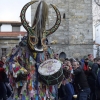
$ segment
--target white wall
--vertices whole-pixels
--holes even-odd
[[[94,38],[95,42],[99,44],[100,44],[100,23],[96,25],[95,24],[95,29],[94,32],[95,30]],[[97,51],[97,47],[98,46],[94,45],[94,57],[96,57]],[[100,50],[100,47],[99,48]],[[100,53],[99,52],[99,54],[100,54]]]
[[[1,27],[1,32],[12,32],[12,26],[10,25],[3,24]]]
[[[95,28],[95,42],[100,44],[100,24],[98,24]]]

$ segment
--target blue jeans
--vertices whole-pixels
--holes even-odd
[[[87,100],[88,97],[91,91],[90,92],[90,88],[84,88],[86,89],[82,89],[79,94],[78,99],[79,100]]]
[[[7,100],[7,95],[6,97],[7,93],[7,90],[5,84],[2,82],[0,82],[0,99],[4,98],[3,99],[3,100]]]

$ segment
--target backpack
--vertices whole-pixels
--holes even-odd
[[[98,68],[97,75],[97,86],[100,90],[100,68]]]

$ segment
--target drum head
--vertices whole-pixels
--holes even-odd
[[[63,77],[63,71],[61,66],[61,62],[58,60],[54,59],[50,59],[45,61],[39,66],[38,70],[39,74],[39,75],[41,82],[42,82],[46,85],[53,85],[57,84],[62,81]]]
[[[55,59],[50,59],[45,61],[41,64],[40,65],[38,69],[38,72],[42,75],[47,76],[52,75],[59,71],[59,70],[61,67],[61,62]]]

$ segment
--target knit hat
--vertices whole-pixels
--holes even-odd
[[[84,56],[84,60],[88,60],[88,56]]]

